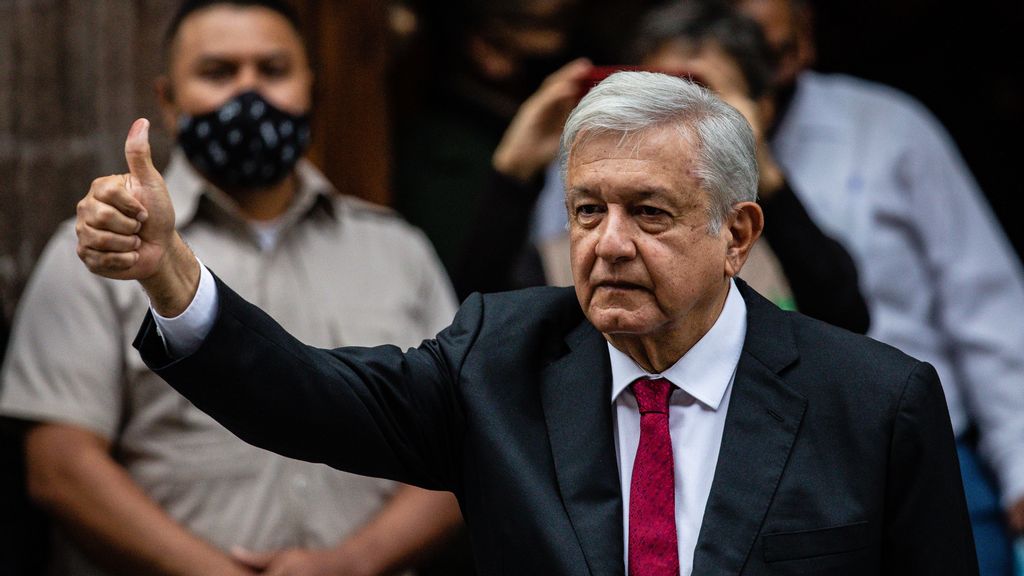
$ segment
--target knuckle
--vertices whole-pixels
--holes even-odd
[[[116,177],[107,177],[107,179],[97,188],[94,193],[95,198],[103,202],[108,203],[117,200],[121,193],[123,184],[121,180]]]
[[[120,255],[116,254],[108,253],[100,256],[99,259],[100,265],[105,269],[117,269],[121,268],[120,263]]]
[[[102,201],[109,197],[111,192],[111,188],[109,180],[103,179],[99,179],[94,184],[92,191],[92,195],[97,199]]]
[[[94,230],[93,230],[84,226],[82,230],[78,236],[80,244],[87,248],[93,248],[94,240]]]
[[[108,251],[112,249],[110,238],[111,240],[111,234],[100,232],[96,232],[93,236],[91,246],[99,250]]]
[[[99,205],[95,211],[95,216],[96,222],[105,225],[110,225],[115,221],[117,214],[116,210],[108,205]]]

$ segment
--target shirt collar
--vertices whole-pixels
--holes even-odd
[[[205,180],[189,162],[181,149],[176,147],[172,152],[164,176],[176,213],[176,228],[181,229],[187,226],[196,218],[201,201],[204,197],[227,213],[240,218],[234,203],[228,195]],[[324,175],[307,160],[302,158],[296,166],[296,174],[298,178],[298,193],[285,218],[295,214],[305,215],[315,207],[320,205],[330,216],[335,217],[334,206],[330,199],[338,193]]]
[[[745,337],[747,312],[745,303],[734,282],[730,281],[729,290],[723,310],[710,330],[674,364],[662,374],[648,373],[623,352],[608,343],[612,372],[612,403],[637,378],[666,378],[700,402],[713,410],[717,410],[733,377],[742,349]]]

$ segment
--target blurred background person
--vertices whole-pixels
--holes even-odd
[[[868,329],[867,307],[858,289],[857,273],[850,255],[839,243],[822,233],[795,196],[765,142],[762,116],[769,114],[772,71],[768,51],[757,24],[734,13],[726,4],[696,2],[673,5],[650,13],[642,20],[630,55],[622,60],[665,72],[697,78],[743,112],[754,127],[758,140],[760,181],[758,198],[766,215],[765,240],[755,248],[741,276],[779,305],[861,333]],[[585,91],[595,70],[588,60],[576,60],[553,74],[519,111],[493,155],[491,183],[479,204],[474,229],[466,243],[463,259],[453,278],[461,297],[473,290],[494,291],[538,283],[536,277],[561,286],[571,284],[563,186],[554,158],[565,117]],[[542,270],[524,273],[524,266],[509,266],[517,252],[534,248],[525,242],[531,208],[535,211],[534,221],[554,224],[535,244],[540,256],[519,261],[539,263]],[[681,44],[686,59],[674,58],[662,48]],[[532,207],[543,185],[539,206]]]
[[[47,527],[44,515],[35,509],[27,496],[24,478],[24,457],[17,428],[0,422],[0,576],[17,576],[41,573],[46,557],[46,539]],[[5,319],[0,318],[0,365],[3,364],[10,328]],[[1,310],[4,296],[0,295]],[[4,216],[0,211],[0,223]]]
[[[25,449],[29,492],[57,524],[49,574],[385,574],[412,567],[456,526],[460,518],[453,496],[338,472],[325,466],[287,459],[245,444],[178,396],[143,365],[130,345],[134,326],[147,310],[147,297],[128,283],[99,281],[70,265],[76,259],[73,221],[60,227],[37,266],[16,317],[10,357],[3,368],[0,413],[25,424]],[[322,174],[301,157],[308,145],[313,76],[295,12],[277,0],[191,0],[183,3],[170,25],[165,42],[166,72],[156,83],[165,125],[178,141],[166,173],[179,216],[177,226],[195,247],[202,246],[211,266],[268,309],[284,324],[322,345],[393,343],[410,347],[450,322],[455,305],[446,277],[424,237],[389,210],[338,194]]]
[[[799,0],[739,0],[735,6],[761,24],[777,60],[776,118],[771,135],[772,150],[816,220],[850,249],[858,265],[872,317],[871,335],[935,366],[941,377],[958,441],[963,477],[983,574],[1010,574],[1013,565],[1006,524],[1014,534],[1024,532],[1024,297],[1024,271],[960,153],[943,127],[919,102],[891,88],[849,76],[811,71],[816,56],[810,4]]]
[[[437,59],[421,96],[416,115],[397,128],[395,144],[396,160],[394,180],[396,205],[411,223],[424,229],[449,271],[454,267],[466,238],[479,192],[487,187],[490,157],[519,106],[540,84],[544,78],[571,59],[582,3],[577,0],[482,0],[460,3],[457,11],[446,5],[444,14],[428,12],[426,17],[433,26]]]

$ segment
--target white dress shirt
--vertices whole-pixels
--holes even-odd
[[[730,283],[729,292],[722,313],[707,334],[671,367],[661,374],[648,374],[625,354],[608,344],[612,373],[612,396],[617,459],[622,490],[623,512],[624,561],[628,572],[629,494],[633,467],[640,436],[640,418],[636,400],[628,386],[638,378],[666,378],[677,387],[670,398],[669,423],[672,444],[675,487],[675,512],[681,576],[691,576],[693,568],[694,553],[715,471],[733,383],[746,332],[746,306],[734,283]],[[196,350],[214,324],[217,308],[217,289],[211,273],[202,264],[200,281],[196,296],[184,313],[172,319],[154,314],[158,329],[171,356],[185,356]]]
[[[629,386],[638,378],[666,378],[676,386],[670,400],[669,425],[672,445],[675,486],[675,512],[680,571],[683,576],[692,575],[695,548],[716,468],[734,378],[746,331],[746,306],[735,285],[731,284],[723,311],[708,333],[671,367],[661,374],[649,374],[625,354],[609,344],[612,373],[612,396],[617,456],[623,504],[623,531],[626,568],[628,574],[629,494],[633,467],[640,436],[640,417],[636,400]]]
[[[163,340],[168,353],[172,357],[182,357],[190,355],[198,349],[214,324],[218,308],[218,296],[215,282],[212,273],[200,262],[200,279],[197,291],[191,303],[180,315],[170,318],[162,316],[151,308],[158,333]]]

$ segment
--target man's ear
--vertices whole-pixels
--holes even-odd
[[[177,127],[178,107],[177,107],[172,83],[169,77],[165,75],[160,75],[154,82],[154,91],[161,110],[162,121],[167,132],[173,136],[177,133]]]
[[[739,273],[747,258],[752,248],[760,236],[764,225],[763,213],[760,206],[755,202],[741,202],[735,204],[724,225],[728,243],[726,248],[725,271],[729,277],[734,277]]]

